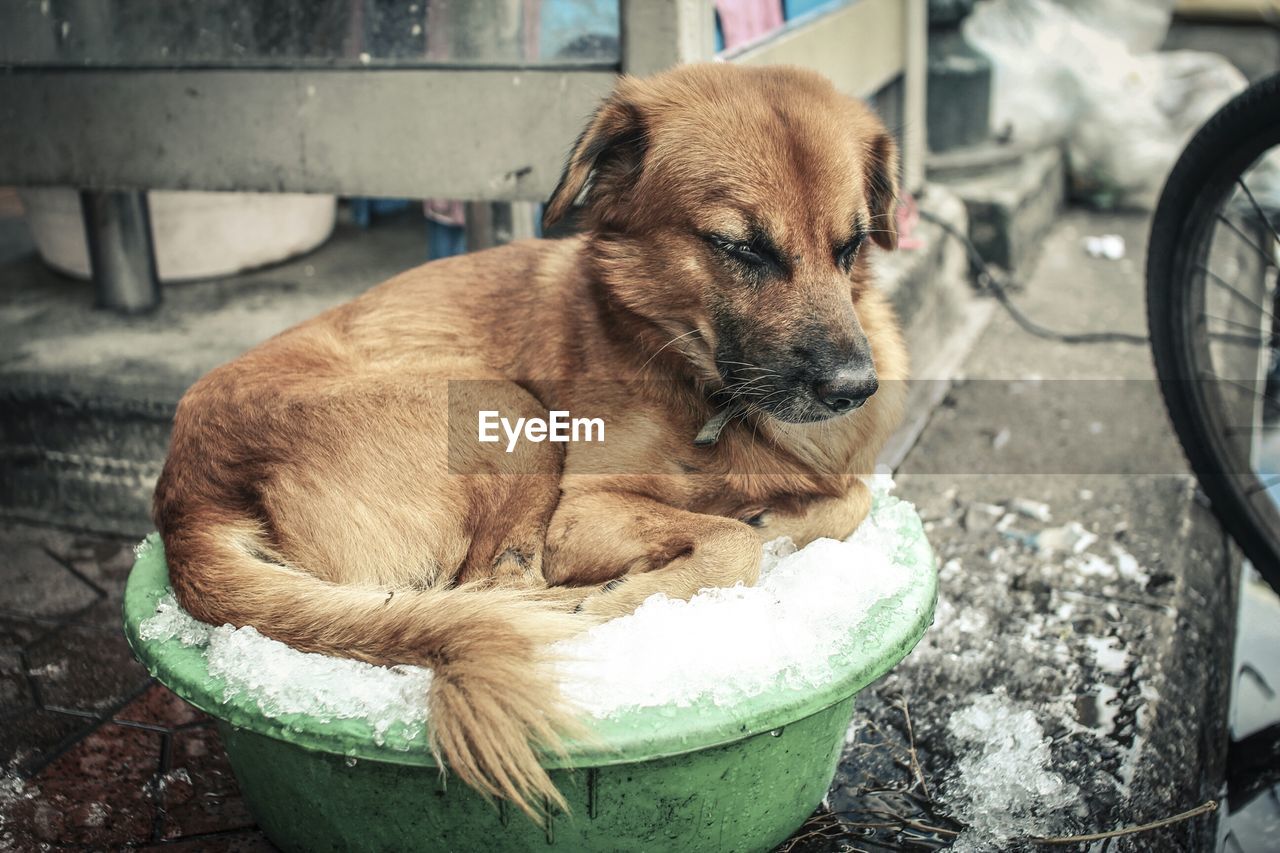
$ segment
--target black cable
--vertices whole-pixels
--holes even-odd
[[[1146,336],[1123,332],[1105,331],[1101,332],[1067,333],[1057,331],[1044,326],[1031,319],[1014,304],[1004,284],[995,278],[989,266],[969,237],[950,223],[922,209],[919,213],[921,218],[942,228],[945,233],[961,242],[964,246],[980,292],[990,293],[1002,306],[1017,324],[1027,332],[1038,337],[1070,344],[1121,343],[1145,346],[1150,342]]]

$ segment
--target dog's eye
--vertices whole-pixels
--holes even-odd
[[[865,239],[865,234],[859,233],[852,238],[852,239],[836,250],[835,259],[837,264],[846,272],[850,270],[859,250]]]
[[[738,241],[719,236],[713,236],[708,239],[719,250],[733,259],[750,266],[757,267],[767,266],[770,262],[769,251],[753,243]]]

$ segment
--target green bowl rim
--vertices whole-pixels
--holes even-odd
[[[803,690],[782,686],[725,707],[704,698],[684,707],[665,706],[631,709],[601,720],[584,714],[595,738],[569,743],[566,755],[545,754],[542,761],[546,767],[591,767],[640,762],[716,747],[784,727],[850,697],[892,668],[911,651],[931,624],[937,595],[937,576],[933,555],[917,514],[912,510],[908,524],[916,534],[908,559],[916,566],[913,579],[898,594],[877,602],[855,628],[865,641],[832,666],[841,674],[819,690]],[[372,726],[362,718],[323,720],[303,713],[266,717],[249,698],[239,695],[223,701],[224,681],[209,675],[203,647],[185,646],[176,637],[161,641],[143,641],[138,632],[143,621],[154,614],[157,601],[169,590],[168,572],[158,535],[153,533],[145,540],[151,544],[140,553],[127,582],[123,604],[125,635],[136,656],[160,682],[197,708],[237,728],[243,728],[311,750],[402,765],[437,766],[427,744],[425,725],[416,737],[402,724],[392,725],[378,743]],[[671,725],[678,714],[680,726]]]

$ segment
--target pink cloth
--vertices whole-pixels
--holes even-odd
[[[784,22],[782,0],[716,0],[715,6],[719,15],[725,50],[730,50],[760,38],[782,27]]]
[[[444,225],[465,226],[465,206],[463,202],[452,200],[428,199],[423,202],[423,212],[427,219]]]
[[[898,248],[904,250],[914,250],[922,248],[924,244],[923,240],[915,233],[920,220],[919,212],[916,200],[911,193],[903,192],[896,210],[896,220],[898,231]]]

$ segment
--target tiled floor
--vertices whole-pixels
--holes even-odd
[[[274,851],[258,830],[240,798],[212,721],[153,681],[129,651],[120,628],[121,593],[133,558],[131,542],[85,537],[16,524],[0,524],[0,850],[85,849],[172,849],[186,851]]]

